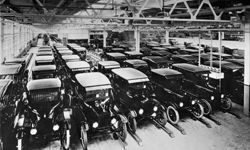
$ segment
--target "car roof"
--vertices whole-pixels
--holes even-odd
[[[117,69],[112,69],[112,72],[117,75],[126,80],[130,83],[144,82],[149,81],[148,77],[146,76],[148,75],[146,75],[140,71],[133,68],[121,68]]]
[[[177,68],[182,69],[189,72],[196,73],[207,73],[211,72],[207,69],[191,64],[183,63],[175,63],[177,64],[173,64],[172,66]]]
[[[126,62],[132,65],[147,65],[147,62],[144,61],[139,59],[130,59],[123,61]]]
[[[61,86],[61,80],[60,82],[59,78],[48,78],[44,79],[38,79],[29,81],[27,85],[27,89],[28,91],[35,90],[45,89],[56,88],[60,88]]]
[[[6,79],[0,79],[0,98],[2,98],[2,97],[5,93],[7,91],[8,87],[13,81],[14,80]]]
[[[132,51],[123,52],[126,54],[131,55],[137,55],[135,56],[140,55],[142,56],[143,54],[139,52],[133,51]]]
[[[209,60],[210,58],[210,54],[208,53],[202,53],[201,52],[200,57],[204,59],[208,59]],[[190,54],[196,57],[199,57],[199,54],[197,53],[193,54]],[[213,60],[217,58],[218,57],[216,57],[212,55],[212,58]]]
[[[1,65],[0,68],[0,75],[11,75],[18,74],[22,66],[21,64],[15,64],[11,65]]]
[[[161,47],[157,47],[159,46],[151,48],[154,50],[162,50],[160,51],[164,50],[162,51],[167,50],[167,48]]]
[[[82,69],[89,70],[90,68],[90,66],[88,62],[84,61],[75,61],[73,62],[67,62],[66,64],[68,68],[73,69]]]
[[[44,51],[36,53],[36,56],[41,56],[48,55],[52,56],[52,51]]]
[[[4,64],[18,64],[23,63],[26,59],[26,57],[21,57],[23,58],[13,58],[5,61]]]
[[[155,63],[160,63],[169,62],[165,57],[157,56],[146,56],[148,57],[143,57],[142,61],[143,60],[148,61]]]
[[[223,57],[232,57],[232,55],[224,53],[221,53],[222,58]],[[220,54],[217,52],[213,52],[212,55],[216,56],[220,56]]]
[[[86,51],[86,48],[84,47],[82,47],[78,46],[80,47],[73,47],[75,50],[79,52]]]
[[[225,61],[221,61],[221,68],[224,69],[228,69],[232,70],[239,69],[243,69],[244,67],[244,66],[236,64],[231,62]],[[218,61],[212,61],[212,63],[214,67],[218,67],[219,68],[220,61],[216,60]],[[206,61],[208,62],[205,62],[205,64],[210,64],[210,61]]]
[[[171,57],[176,58],[180,58],[186,60],[196,60],[197,58],[197,57],[192,55],[186,54],[182,54],[180,55],[174,55]]]
[[[62,55],[63,54],[73,54],[73,51],[69,50],[62,50],[64,51],[60,51],[58,52]]]
[[[126,57],[124,54],[116,52],[112,53],[107,53],[105,54],[113,57]]]
[[[103,74],[99,72],[91,72],[89,73],[80,73],[75,75],[77,82],[88,91],[102,89],[107,89],[112,88],[111,85],[111,84],[108,78]]]
[[[118,62],[114,61],[99,61],[98,64],[105,67],[106,68],[120,68],[120,64]]]
[[[60,51],[65,51],[70,49],[66,47],[65,47],[57,47],[57,50]]]
[[[34,66],[32,69],[32,71],[41,71],[52,70],[56,70],[56,66],[54,65],[41,65],[39,66]]]
[[[35,59],[37,61],[51,61],[55,58],[52,56],[36,56]]]
[[[225,61],[231,62],[239,65],[243,65],[244,67],[244,59],[226,59]]]
[[[80,57],[77,55],[66,55],[62,56],[62,59],[66,61],[67,60],[80,60]]]
[[[125,51],[125,49],[120,47],[115,48],[117,47],[113,48],[112,47],[112,51]]]
[[[159,51],[155,50],[157,51],[153,50],[155,51],[151,51],[151,54],[155,54],[166,55],[171,55],[173,54],[167,51],[157,50]]]
[[[178,77],[182,77],[183,76],[182,73],[176,70],[171,69],[167,68],[162,68],[158,69],[153,69],[150,71],[154,74],[158,74],[156,75],[167,77],[165,78],[169,77],[173,77],[177,78]]]

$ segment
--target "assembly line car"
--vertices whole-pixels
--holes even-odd
[[[221,91],[216,87],[212,86],[209,82],[209,74],[212,73],[208,69],[197,66],[190,64],[184,63],[181,63],[177,64],[173,64],[172,68],[180,72],[184,75],[183,89],[185,89],[185,92],[195,96],[197,96],[197,97],[204,108],[204,115],[209,115],[212,111],[212,109],[223,109],[224,111],[228,111],[231,109],[232,105],[231,99],[224,94],[226,93],[221,93]]]
[[[147,57],[143,57],[142,60],[146,61],[151,69],[163,68],[167,68],[172,66],[171,65],[174,63],[172,61],[167,58],[158,56],[145,56]]]
[[[115,61],[99,61],[97,67],[96,66],[95,71],[98,71],[104,74],[109,78],[111,77],[111,70],[116,68],[120,68],[121,67],[119,63]]]
[[[143,54],[139,52],[132,51],[128,51],[124,53],[126,55],[127,59],[141,59],[143,56]]]
[[[74,107],[75,113],[73,113],[73,118],[77,121],[78,130],[80,134],[80,139],[84,150],[87,149],[87,141],[88,137],[90,138],[94,136],[100,136],[100,133],[108,133],[113,135],[114,139],[119,139],[123,142],[125,142],[127,135],[127,130],[126,125],[127,121],[126,117],[122,115],[117,113],[113,110],[114,98],[112,91],[112,87],[110,82],[108,78],[104,74],[97,72],[91,72],[89,73],[80,73],[75,75],[75,82],[72,82],[74,89],[74,97],[77,98],[73,101],[72,106]]]
[[[172,58],[174,63],[183,63],[194,64],[194,65],[198,64],[198,60],[197,57],[193,56],[194,55],[185,54],[181,54],[179,55],[173,55]]]
[[[239,104],[243,105],[244,93],[244,66],[232,63],[233,62],[224,61],[218,62],[220,61],[212,61],[213,67],[219,68],[221,62],[221,71],[223,72],[224,76],[221,81],[221,91],[223,92],[230,98],[235,102]],[[219,85],[219,81],[218,79],[214,79],[210,77],[210,83],[213,85]],[[204,63],[208,65],[211,63],[209,62]]]
[[[150,75],[150,69],[147,63],[147,62],[144,61],[139,59],[127,59],[129,60],[125,60],[123,64],[124,67],[127,67],[134,68],[146,74],[146,75]]]
[[[41,65],[37,66],[34,66],[32,69],[32,79],[38,79],[49,78],[53,78],[57,77],[57,70],[55,65]]]
[[[70,99],[64,99],[64,89],[61,89],[61,81],[57,78],[48,78],[46,79],[42,79],[32,80],[28,82],[27,87],[27,91],[23,93],[23,97],[18,102],[16,107],[14,125],[14,130],[16,135],[17,145],[17,150],[27,149],[29,144],[37,141],[46,143],[52,140],[60,139],[63,149],[68,150],[70,146],[70,123],[71,115],[72,111],[70,107]]]
[[[52,56],[36,56],[35,59],[35,64],[36,66],[41,65],[51,65],[55,64],[54,59],[54,57]]]
[[[188,94],[183,94],[185,93],[182,88],[183,74],[180,72],[172,69],[166,68],[161,68],[159,69],[152,69],[151,72],[151,77],[150,81],[152,82],[154,88],[154,92],[157,100],[159,100],[165,107],[168,119],[172,124],[176,124],[179,122],[180,118],[180,111],[183,110],[190,112],[193,116],[197,118],[201,118],[204,114],[204,110],[198,99]]]
[[[121,68],[117,69],[112,69],[112,78],[111,80],[114,91],[115,103],[114,108],[117,112],[122,113],[128,118],[128,129],[133,133],[135,133],[137,128],[137,122],[139,122],[143,119],[156,119],[163,127],[167,122],[167,118],[166,114],[165,109],[157,100],[151,97],[152,88],[149,81],[148,77],[143,73],[133,68]]]
[[[120,63],[120,65],[122,65],[124,60],[126,60],[126,55],[122,54],[123,53],[114,52],[112,53],[106,53],[106,56],[107,60],[116,61]]]

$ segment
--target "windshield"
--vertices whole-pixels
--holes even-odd
[[[176,78],[178,79],[170,78],[172,79],[168,79],[164,86],[166,88],[174,91],[177,92],[182,88],[182,78]]]

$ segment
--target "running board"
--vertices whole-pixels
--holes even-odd
[[[234,112],[230,111],[226,111],[226,113],[228,113],[234,116],[239,119],[241,119],[241,116]]]
[[[135,133],[132,133],[129,129],[128,132],[131,136],[137,143],[139,146],[142,146],[142,141],[140,137]]]
[[[203,124],[208,128],[212,128],[212,127],[207,121],[202,118],[198,118],[200,119],[194,117],[190,117],[194,120],[197,121],[198,120],[199,121]]]
[[[183,128],[179,125],[178,124],[174,124],[170,123],[171,125],[179,131],[180,131],[181,134],[186,135],[187,134],[184,128]]]
[[[210,120],[214,122],[215,124],[220,125],[222,124],[217,120],[216,120],[214,116],[210,115],[206,116],[203,116]]]
[[[153,119],[150,119],[157,128],[160,128],[164,131],[172,138],[174,138],[175,137],[172,131],[159,123],[159,122],[152,118]]]

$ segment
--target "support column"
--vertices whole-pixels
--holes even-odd
[[[165,33],[165,43],[168,44],[169,44],[169,30],[166,30]]]
[[[108,34],[106,31],[104,31],[103,36],[103,47],[106,47],[107,46],[106,41]]]
[[[12,40],[11,45],[12,43],[11,47],[11,51],[10,54],[12,59],[15,55],[15,23],[13,22],[11,22],[11,29],[12,27],[11,31],[12,29],[11,37],[12,35]]]
[[[249,70],[250,64],[250,23],[246,23],[245,26],[245,43],[244,60],[244,115],[245,113],[248,117],[249,115],[249,93],[250,89],[249,91],[250,79],[250,68]]]
[[[134,33],[135,41],[135,49],[136,47],[135,51],[137,52],[140,52],[140,30],[139,32],[138,27],[135,27]]]
[[[3,25],[2,24],[3,20],[4,19],[0,18],[0,65],[3,61]]]

